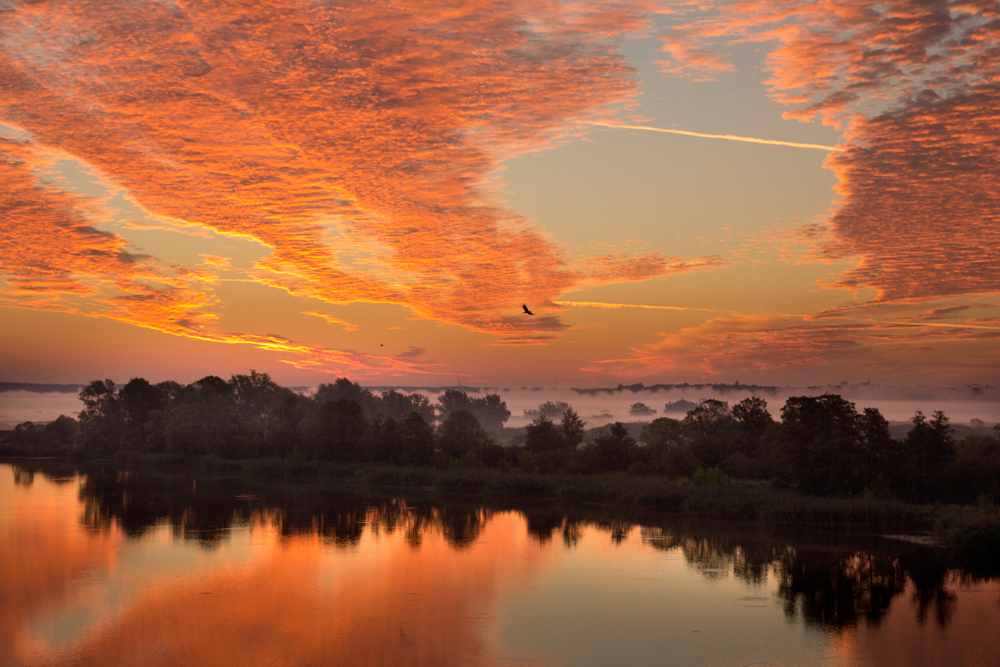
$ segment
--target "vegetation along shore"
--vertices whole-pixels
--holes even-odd
[[[683,419],[659,418],[644,424],[613,423],[591,430],[568,404],[542,402],[526,429],[503,428],[511,413],[497,393],[476,398],[454,388],[442,392],[434,405],[424,393],[373,392],[343,378],[307,396],[276,385],[267,375],[253,372],[226,380],[211,375],[188,385],[134,379],[119,388],[110,380],[93,382],[79,392],[83,407],[76,419],[66,415],[46,424],[25,423],[0,434],[0,456],[65,456],[87,465],[219,475],[243,475],[371,487],[404,487],[413,492],[502,500],[534,500],[563,505],[600,504],[648,514],[659,513],[771,525],[931,534],[944,543],[969,547],[983,554],[1000,552],[1000,443],[995,432],[956,439],[944,413],[916,414],[905,438],[892,438],[887,421],[875,407],[861,409],[836,394],[790,397],[781,410],[781,420],[773,419],[763,398],[751,396],[731,406],[720,400],[706,400],[692,406]]]

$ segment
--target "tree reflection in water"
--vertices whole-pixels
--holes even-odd
[[[427,499],[374,498],[354,491],[317,486],[262,486],[240,479],[194,480],[190,478],[91,471],[82,483],[83,523],[99,531],[116,523],[129,536],[139,536],[156,525],[169,524],[175,537],[193,540],[210,549],[222,542],[233,527],[266,523],[283,536],[314,534],[333,547],[349,549],[357,546],[366,528],[376,535],[403,532],[412,548],[419,548],[427,531],[439,531],[453,549],[465,549],[474,544],[496,511],[478,504],[443,503]],[[954,612],[956,598],[947,585],[956,581],[975,582],[988,578],[973,572],[956,572],[945,550],[873,538],[858,539],[822,537],[789,539],[752,533],[732,534],[717,527],[647,526],[639,530],[644,545],[663,551],[680,550],[689,565],[710,580],[731,576],[757,587],[773,576],[787,616],[821,628],[844,629],[863,623],[877,627],[885,618],[891,603],[912,584],[915,612],[921,625],[931,618],[942,628],[948,627]],[[602,516],[575,509],[568,512],[551,504],[517,509],[525,517],[527,533],[541,545],[550,545],[558,531],[566,548],[575,547],[588,527],[607,534],[613,544],[621,544],[637,524],[625,518]],[[18,484],[30,484],[35,471],[20,467],[14,474]]]

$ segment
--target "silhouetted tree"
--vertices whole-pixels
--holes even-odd
[[[34,423],[30,421],[26,421],[16,425],[8,437],[8,443],[14,446],[16,452],[20,453],[22,452],[26,453],[38,449],[40,438],[40,429],[36,427]]]
[[[953,486],[957,491],[958,499],[963,502],[975,502],[984,497],[1000,503],[1000,442],[998,438],[981,435],[969,435],[956,444],[956,460],[954,465]]]
[[[640,438],[645,445],[636,451],[638,462],[636,472],[665,475],[671,477],[690,476],[698,466],[698,462],[684,436],[684,425],[678,420],[661,416],[643,427]]]
[[[568,409],[570,409],[570,405],[562,401],[547,401],[540,404],[537,409],[524,409],[524,417],[534,418],[543,415],[553,419],[562,414]]]
[[[714,399],[706,399],[688,413],[683,422],[684,434],[691,446],[693,453],[702,467],[719,467],[735,449],[735,422],[730,414],[727,402]]]
[[[656,414],[656,410],[651,408],[645,404],[640,402],[636,402],[630,406],[629,414],[635,416],[648,416]]]
[[[462,409],[473,414],[484,429],[491,431],[498,431],[511,415],[505,403],[498,394],[488,394],[481,398],[472,399],[464,392],[448,388],[438,399],[438,409],[443,419],[451,414]]]
[[[250,423],[257,424],[266,420],[273,405],[275,397],[282,389],[266,374],[258,373],[252,370],[250,375],[237,374],[232,376],[228,384],[231,388],[231,394],[234,402],[242,418]]]
[[[940,411],[934,412],[932,420],[928,423],[922,412],[918,410],[912,420],[913,425],[904,442],[904,450],[909,480],[908,499],[915,502],[935,501],[944,499],[949,495],[948,472],[956,457],[956,448],[948,418]]]
[[[610,426],[609,431],[598,436],[594,440],[598,455],[601,469],[605,471],[622,471],[627,469],[632,461],[634,451],[636,447],[636,442],[629,433],[625,425],[620,422],[616,422]]]
[[[665,403],[663,413],[676,413],[685,414],[696,408],[699,404],[683,399],[678,399],[680,400]]]
[[[445,418],[439,430],[438,443],[443,452],[448,456],[454,458],[460,458],[469,452],[484,446],[489,438],[471,411],[460,409],[452,412]]]
[[[61,415],[51,422],[43,427],[40,435],[40,439],[43,446],[49,449],[54,449],[62,447],[74,447],[78,444],[79,434],[79,426],[76,420],[65,415]]]
[[[405,419],[412,413],[417,412],[425,422],[433,422],[435,417],[435,411],[428,398],[420,394],[415,393],[408,395],[393,390],[383,392],[375,402],[377,415],[387,418],[392,418],[398,421]]]
[[[224,382],[216,382],[219,378],[209,376],[181,389],[165,409],[159,421],[162,425],[164,446],[167,451],[189,455],[212,454],[232,456],[237,453],[237,436],[240,430],[240,417],[233,402],[231,386]]]
[[[760,449],[763,439],[774,424],[774,420],[768,411],[766,401],[760,397],[752,396],[744,399],[734,405],[731,412],[736,425],[740,449],[748,456],[756,456],[760,454]]]
[[[361,407],[355,400],[339,399],[332,402],[324,402],[316,404],[300,426],[303,451],[319,459],[341,462],[360,461],[363,457],[363,446],[368,428],[368,422]]]
[[[891,437],[888,422],[877,408],[868,407],[863,410],[858,422],[861,450],[859,454],[858,471],[862,477],[861,484],[871,490],[880,492],[884,490],[898,492],[903,471],[902,451],[899,443]]]
[[[373,417],[377,412],[378,399],[373,395],[371,391],[345,378],[339,378],[332,384],[320,384],[314,397],[316,401],[322,403],[331,403],[340,400],[349,400],[358,403],[367,417]]]
[[[859,416],[853,403],[833,394],[825,394],[818,397],[790,397],[782,409],[782,451],[786,475],[801,491],[822,495],[855,493],[863,487],[863,482],[858,473],[861,435],[859,431]]]
[[[400,447],[399,457],[397,462],[402,465],[427,465],[431,462],[434,446],[434,434],[432,426],[426,422],[420,413],[414,411],[402,421],[399,431]]]
[[[124,414],[117,396],[114,381],[107,379],[103,382],[95,380],[81,390],[79,396],[85,407],[80,413],[79,418],[81,433],[85,447],[92,452],[105,453],[119,451],[124,431]]]
[[[541,414],[526,427],[525,445],[528,450],[534,452],[549,452],[562,450],[566,444],[560,429],[545,414]]]
[[[120,402],[123,415],[123,444],[126,449],[146,449],[148,434],[146,426],[150,419],[150,413],[163,409],[169,397],[165,391],[165,387],[151,384],[143,378],[134,378],[118,391],[118,398]]]
[[[566,448],[570,450],[575,450],[583,441],[585,429],[585,423],[572,408],[567,407],[562,414],[562,435]]]

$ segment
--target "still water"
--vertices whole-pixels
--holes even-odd
[[[144,477],[110,472],[82,474],[50,464],[0,465],[0,666],[66,665],[268,665],[626,665],[1000,665],[1000,582],[946,566],[937,550],[898,540],[805,535],[782,537],[732,533],[697,525],[635,524],[595,514],[568,515],[545,505],[519,510],[386,497],[378,499],[315,487],[252,486],[247,481]]]

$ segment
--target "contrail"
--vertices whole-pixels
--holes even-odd
[[[790,142],[722,134],[710,134],[640,125],[629,125],[591,121],[584,121],[584,124],[611,128],[650,131],[683,135],[703,138],[722,139],[743,142],[822,150],[827,151],[844,152],[844,149],[839,147],[815,144]]]
[[[904,325],[919,327],[931,326],[931,327],[954,328],[959,328],[968,329],[968,328],[998,331],[1000,327],[995,327],[979,325],[965,324],[937,323],[914,321],[886,321],[891,324]]]
[[[609,309],[632,308],[645,309],[668,310],[684,311],[693,310],[713,312],[707,309],[665,306],[659,306],[640,304],[627,304],[617,303],[595,302],[559,301],[552,302],[557,305],[569,307],[589,307]]]

